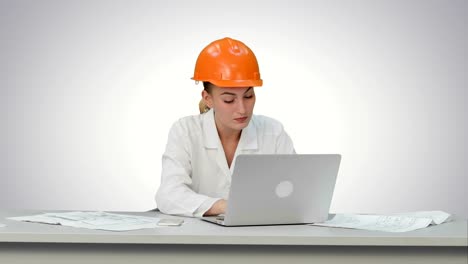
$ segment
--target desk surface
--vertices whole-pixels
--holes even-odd
[[[116,232],[85,229],[34,223],[21,222],[4,219],[8,217],[31,215],[44,213],[40,211],[0,211],[0,223],[6,224],[6,227],[0,227],[0,243],[22,242],[43,243],[101,243],[124,244],[184,244],[217,245],[313,245],[336,246],[405,246],[468,247],[467,228],[467,220],[458,220],[440,225],[403,233],[393,233],[300,225],[264,226],[234,227],[223,227],[194,218],[184,218],[185,222],[181,227],[160,227],[152,229],[143,229],[134,231]],[[150,216],[162,218],[182,218],[162,214],[158,212],[126,212],[122,214]]]

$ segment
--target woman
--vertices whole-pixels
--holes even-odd
[[[236,156],[240,154],[290,154],[295,152],[292,141],[279,122],[268,117],[252,115],[256,99],[254,90],[255,86],[262,86],[257,60],[253,52],[242,42],[229,38],[224,38],[211,43],[201,51],[196,63],[193,80],[202,81],[204,88],[200,105],[201,114],[182,118],[175,122],[170,131],[165,152],[162,159],[162,180],[156,196],[156,201],[159,209],[162,213],[198,217],[221,214],[225,213],[232,174],[235,162]]]

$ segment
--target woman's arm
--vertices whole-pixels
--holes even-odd
[[[277,139],[276,144],[276,154],[296,154],[293,143],[290,137],[284,129],[282,125],[281,126],[281,131]]]
[[[169,134],[168,141],[165,152],[162,159],[162,167],[161,184],[155,197],[157,205],[160,211],[167,214],[201,217],[210,207],[210,204],[214,204],[220,198],[214,198],[199,194],[191,189],[192,181],[191,175],[192,171],[191,160],[191,144],[186,130],[179,120],[172,127]]]

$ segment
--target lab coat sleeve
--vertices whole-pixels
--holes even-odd
[[[171,127],[165,152],[162,158],[162,169],[161,184],[156,194],[156,202],[159,210],[163,213],[177,215],[201,217],[211,206],[215,202],[219,199],[206,196],[197,193],[191,189],[192,179],[190,175],[192,171],[191,162],[191,155],[188,131],[181,124],[179,120]]]
[[[197,210],[192,214],[196,217],[202,217],[213,205],[216,201],[221,200],[221,198],[209,198],[197,208]]]
[[[277,139],[276,144],[276,154],[296,154],[292,140],[285,130],[284,129],[282,125],[281,126],[280,133]]]

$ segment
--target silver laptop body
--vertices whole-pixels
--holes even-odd
[[[321,222],[327,219],[342,155],[336,154],[242,154],[237,156],[233,174],[226,212],[224,216],[205,217],[201,219],[214,223],[226,226],[264,225],[291,224],[299,224]]]

